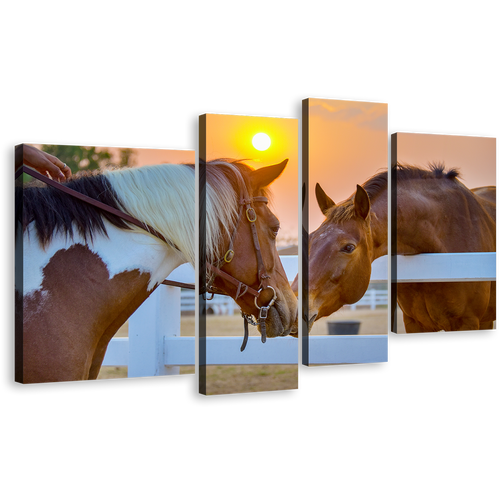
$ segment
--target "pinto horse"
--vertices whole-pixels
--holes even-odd
[[[278,254],[275,241],[280,227],[279,221],[268,207],[269,192],[268,187],[284,170],[288,161],[254,170],[243,162],[227,159],[206,162],[206,286],[208,292],[229,294],[242,309],[242,314],[245,319],[245,339],[241,350],[245,348],[248,335],[247,320],[257,326],[264,342],[268,338],[298,333],[297,300],[292,290]]]
[[[195,266],[195,178],[193,165],[164,165],[106,171],[97,175],[81,177],[65,184],[69,188],[124,212],[154,228],[163,240],[115,215],[109,213],[51,187],[16,187],[16,271],[22,271],[22,277],[16,279],[16,380],[25,383],[80,380],[97,378],[108,344],[116,331],[165,278],[179,265],[188,262]]]
[[[357,191],[352,197],[337,206],[317,184],[316,189],[317,201],[326,218],[322,225],[310,235],[309,292],[309,329],[318,318],[332,314],[345,304],[354,303],[362,297],[368,287],[373,260],[387,253],[388,216],[387,199],[387,171],[370,178],[363,186],[357,186]],[[427,170],[412,166],[398,165],[393,170],[397,200],[396,243],[396,254],[412,255],[423,253],[492,252],[496,251],[495,187],[487,187],[470,190],[459,181],[456,169],[445,172],[444,165],[431,165]],[[435,283],[397,284],[397,300],[402,310],[406,331],[412,333],[444,330],[448,331],[486,329],[492,328],[495,317],[495,282],[475,282],[471,283]]]
[[[147,167],[107,171],[97,175],[82,177],[65,184],[71,189],[130,215],[147,225],[149,231],[128,223],[120,217],[99,209],[52,187],[25,187],[16,189],[16,349],[16,380],[25,383],[93,379],[97,377],[109,342],[118,329],[163,280],[178,266],[186,262],[195,263],[195,185],[193,165],[159,165]],[[286,162],[255,171],[242,164],[226,162],[210,164],[207,170],[207,254],[216,262],[222,248],[230,241],[235,258],[226,263],[226,271],[254,287],[259,285],[255,256],[246,255],[250,249],[249,226],[237,222],[241,196],[234,172],[238,171],[244,178],[246,188],[255,199],[254,214],[247,209],[246,214],[256,218],[255,224],[267,275],[262,284],[262,291],[252,302],[242,295],[236,299],[248,314],[258,313],[261,308],[270,306],[264,323],[270,337],[296,330],[297,306],[275,248],[275,238],[280,224],[262,199],[267,187],[284,169]],[[218,280],[220,288],[232,293],[231,284]],[[277,295],[271,307],[268,301],[271,286]]]

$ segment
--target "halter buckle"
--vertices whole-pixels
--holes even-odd
[[[224,260],[226,263],[230,263],[232,260],[235,254],[234,250],[230,249],[229,249],[224,256]]]
[[[266,319],[267,319],[269,308],[272,306],[268,305],[260,308],[259,319],[259,320]]]
[[[246,216],[249,222],[255,222],[257,219],[257,215],[253,207],[251,207],[246,209]]]

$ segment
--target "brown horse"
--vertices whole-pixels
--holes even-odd
[[[309,307],[308,316],[309,331],[317,319],[331,314],[346,304],[351,304],[359,301],[368,288],[371,272],[371,263],[377,258],[387,253],[387,171],[368,180],[363,186],[357,186],[356,193],[347,200],[337,205],[328,197],[319,184],[316,185],[316,196],[319,206],[326,218],[319,228],[309,235]]]
[[[387,253],[387,173],[383,172],[371,178],[349,199],[336,206],[317,184],[316,191],[318,203],[327,218],[320,228],[310,235],[309,296],[309,328],[320,317],[333,313],[343,305],[355,302],[361,298],[368,286],[372,261]],[[445,173],[443,165],[431,165],[429,170],[399,165],[393,170],[397,200],[396,246],[398,254],[412,255],[420,253],[495,252],[495,188],[491,187],[470,190],[458,181],[456,169]],[[495,317],[495,282],[476,282],[472,283],[432,283],[398,284],[397,300],[402,310],[407,332],[467,330],[490,328]]]
[[[242,162],[227,159],[206,162],[206,183],[207,287],[209,291],[224,293],[233,297],[249,321],[254,316],[263,340],[267,337],[285,336],[298,333],[297,300],[292,290],[278,254],[275,241],[280,227],[279,221],[267,205],[269,195],[268,186],[282,173],[288,161],[254,170]]]
[[[445,171],[444,165],[431,165],[430,171],[406,165],[396,166],[397,232],[397,253],[407,255],[423,253],[496,252],[496,187],[486,187],[470,190],[458,180],[458,170]],[[487,329],[491,329],[496,318],[496,282],[480,282],[420,283],[402,283],[397,285],[397,298],[403,314],[406,333]]]

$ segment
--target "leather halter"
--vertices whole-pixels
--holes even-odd
[[[214,264],[206,262],[207,269],[225,281],[237,287],[236,295],[233,298],[235,301],[247,293],[253,296],[255,305],[259,310],[258,323],[253,320],[253,316],[242,311],[242,316],[244,320],[244,339],[240,351],[244,350],[248,341],[248,323],[255,326],[260,325],[262,343],[265,343],[267,338],[265,320],[267,319],[269,310],[274,303],[277,297],[276,291],[272,286],[263,284],[271,278],[267,273],[263,260],[256,225],[257,215],[253,205],[255,203],[268,203],[268,198],[261,196],[250,198],[246,185],[240,172],[235,169],[236,177],[238,183],[240,195],[238,218],[231,236],[228,249],[222,258]],[[245,213],[246,218],[250,225],[253,243],[257,259],[258,269],[257,274],[259,281],[258,291],[220,269],[223,265],[231,262],[235,254],[233,247],[234,240],[237,233],[238,228],[243,217],[243,213]],[[268,288],[272,289],[274,293],[270,302],[264,306],[259,306],[258,299],[263,290]],[[206,287],[207,291],[213,295],[216,293],[226,295],[230,295],[214,287],[210,281]]]

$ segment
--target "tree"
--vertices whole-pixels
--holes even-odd
[[[120,149],[120,162],[119,166],[121,167],[134,166],[135,162],[135,153],[133,149],[127,148],[122,148],[124,149]]]
[[[110,152],[104,148],[98,148],[91,146],[76,146],[54,145],[43,145],[42,150],[57,157],[58,159],[67,164],[70,168],[73,174],[83,169],[88,170],[95,170],[109,163],[111,156]]]

